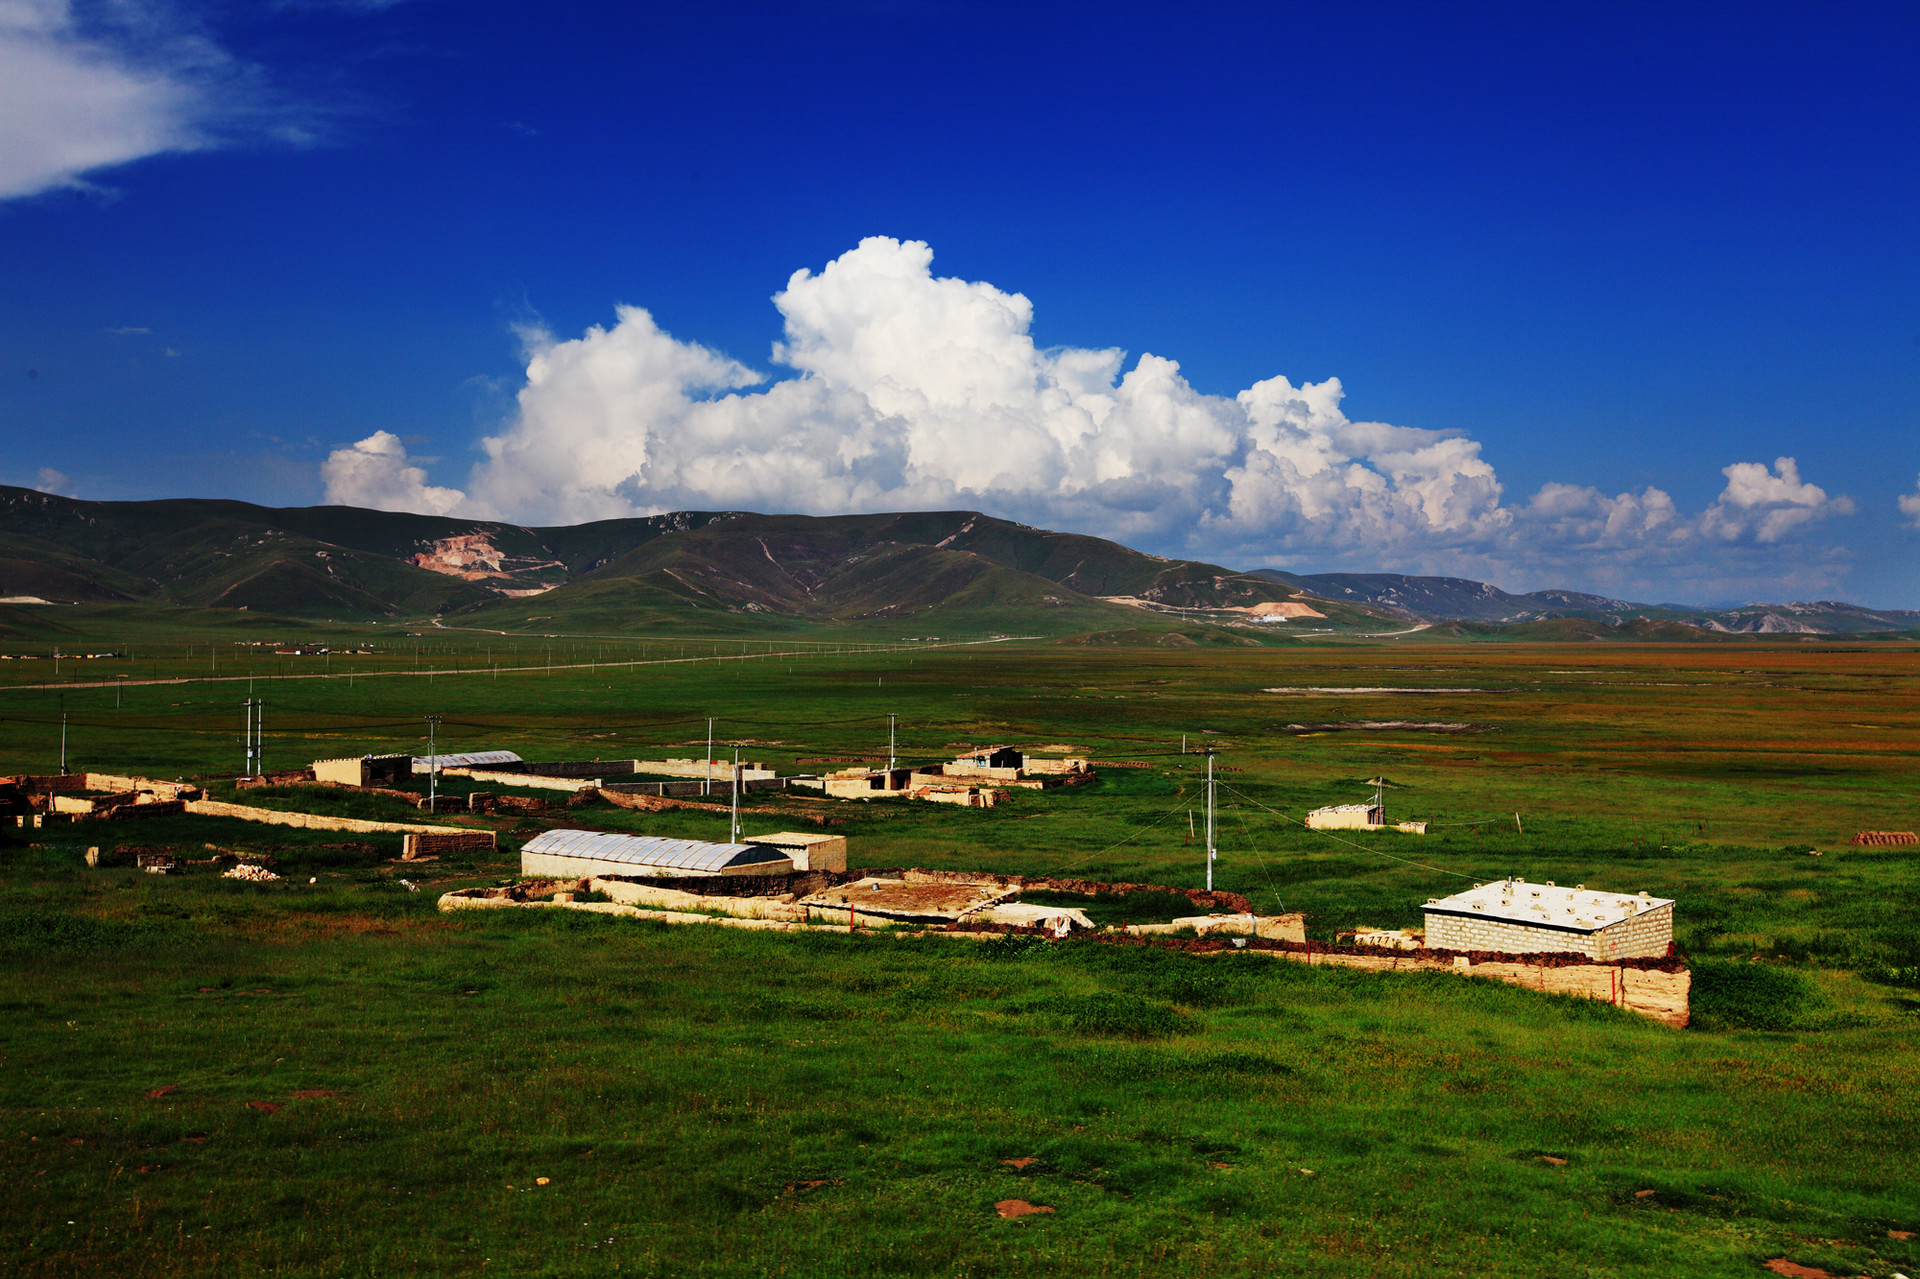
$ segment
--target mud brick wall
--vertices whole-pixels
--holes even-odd
[[[227,817],[267,824],[356,833],[407,833],[444,834],[459,828],[332,817],[305,813],[266,809],[212,800],[186,801],[185,811],[194,815]]]
[[[111,820],[126,820],[153,817],[179,815],[185,812],[187,800],[173,799],[115,806],[99,815]]]
[[[493,831],[462,831],[436,834],[410,833],[403,837],[402,860],[414,860],[430,856],[463,852],[492,851],[496,846],[496,837]]]
[[[524,775],[570,778],[597,778],[634,773],[636,760],[594,760],[586,761],[520,762],[512,765],[512,771]]]
[[[87,774],[68,774],[64,775],[23,775],[2,780],[9,781],[25,791],[42,794],[53,792],[75,792],[89,789]]]

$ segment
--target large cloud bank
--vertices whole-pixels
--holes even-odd
[[[433,486],[386,432],[334,453],[324,468],[329,502],[562,523],[691,507],[820,513],[972,507],[1038,524],[1109,536],[1143,548],[1249,565],[1287,562],[1549,577],[1572,570],[1591,584],[1686,579],[1688,563],[1760,555],[1853,504],[1801,479],[1793,458],[1727,465],[1723,492],[1707,509],[1687,515],[1659,488],[1608,495],[1590,487],[1555,483],[1512,505],[1477,441],[1456,434],[1347,419],[1339,380],[1297,385],[1275,376],[1227,398],[1196,391],[1171,359],[1110,349],[1041,348],[1031,339],[1032,303],[987,283],[935,277],[927,244],[872,237],[815,273],[801,269],[773,299],[785,323],[773,358],[799,374],[781,381],[662,330],[645,309],[621,307],[615,325],[568,340],[533,334],[516,416],[484,446],[464,492]],[[1837,570],[1828,564],[1802,586],[1824,586]]]

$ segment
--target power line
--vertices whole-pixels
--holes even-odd
[[[1274,809],[1231,787],[1226,787],[1229,791],[1250,804],[1286,821],[1290,821],[1316,834],[1378,856],[1437,873],[1474,880],[1473,876],[1400,857],[1307,825],[1304,821]]]
[[[1062,865],[1049,872],[1048,877],[1052,877],[1062,870],[1071,869],[1094,859],[1114,849],[1134,841],[1158,826],[1168,818],[1181,811],[1187,804],[1183,800],[1151,823],[1123,839],[1084,857]]]

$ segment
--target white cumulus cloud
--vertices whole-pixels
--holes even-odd
[[[410,462],[402,440],[387,431],[378,431],[353,445],[333,450],[320,467],[328,502],[389,511],[404,511],[439,515],[451,513],[463,504],[465,495],[458,490],[428,485],[425,469]]]
[[[1820,486],[1801,481],[1795,458],[1779,457],[1771,471],[1764,463],[1736,463],[1722,469],[1728,484],[1702,518],[1702,529],[1710,536],[1729,541],[1749,539],[1762,543],[1776,543],[1795,529],[1833,514],[1852,514],[1856,507],[1848,496],[1830,497]]]
[[[1916,480],[1916,492],[1911,494],[1903,495],[1898,498],[1898,507],[1907,520],[1916,527],[1920,527],[1920,480]]]
[[[795,374],[776,381],[734,359],[667,333],[640,307],[619,307],[614,324],[564,341],[542,331],[527,335],[528,373],[511,420],[487,439],[464,492],[433,488],[384,432],[328,459],[328,500],[358,502],[376,490],[387,504],[536,523],[567,522],[698,507],[824,513],[972,507],[1037,524],[1112,537],[1146,549],[1254,565],[1299,559],[1418,571],[1530,572],[1565,565],[1591,581],[1641,565],[1673,565],[1714,546],[1731,555],[1789,540],[1802,527],[1853,505],[1801,479],[1793,459],[1725,467],[1726,488],[1709,508],[1690,517],[1659,487],[1611,495],[1575,484],[1553,483],[1513,505],[1478,442],[1462,434],[1348,419],[1338,378],[1312,383],[1273,376],[1229,397],[1197,391],[1172,359],[1111,349],[1043,348],[1032,339],[1033,303],[989,283],[934,276],[927,244],[874,236],[815,272],[800,269],[773,299],[785,329],[772,357]]]

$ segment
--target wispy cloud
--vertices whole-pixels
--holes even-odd
[[[122,336],[150,335],[152,331],[150,327],[136,326],[109,327],[103,331],[109,335]]]
[[[1690,515],[1659,487],[1609,495],[1587,485],[1553,483],[1514,505],[1479,443],[1466,435],[1348,419],[1339,380],[1298,384],[1273,376],[1227,398],[1197,392],[1171,359],[1110,349],[1041,348],[1031,339],[1032,302],[987,283],[933,276],[928,245],[873,237],[816,272],[797,271],[774,299],[785,325],[773,358],[799,375],[781,381],[662,330],[645,309],[618,307],[616,324],[567,340],[529,328],[527,376],[507,428],[487,438],[464,491],[432,486],[403,449],[362,441],[328,459],[328,500],[549,523],[712,506],[819,513],[976,507],[1019,520],[1111,536],[1148,549],[1248,564],[1296,562],[1491,574],[1529,582],[1544,573],[1590,582],[1698,576],[1703,588],[1736,590],[1750,571],[1774,581],[1777,557],[1817,521],[1853,512],[1852,502],[1802,479],[1793,458],[1723,467],[1725,487],[1711,505]],[[1823,559],[1817,587],[1845,570],[1845,559]]]
[[[314,138],[307,112],[276,95],[262,69],[235,56],[175,6],[151,0],[0,0],[0,201],[60,188],[87,188],[90,175],[146,157],[264,141],[301,144]]]

